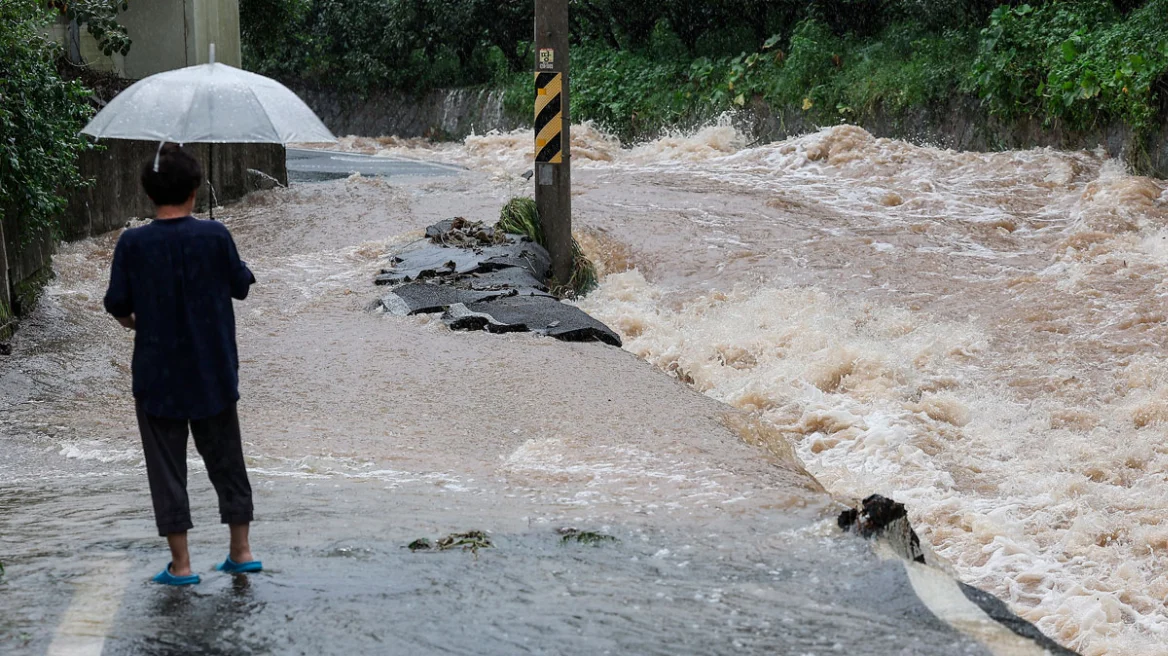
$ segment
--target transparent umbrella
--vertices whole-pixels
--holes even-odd
[[[289,89],[272,79],[214,61],[214,46],[211,47],[210,63],[157,74],[139,81],[115,97],[82,129],[82,133],[100,138],[144,140],[180,143],[258,143],[333,142],[338,141],[308,106]]]

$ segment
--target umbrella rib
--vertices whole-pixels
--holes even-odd
[[[192,95],[190,104],[188,106],[180,124],[184,132],[189,124],[190,115],[194,108],[198,97],[198,93],[203,85],[202,79],[195,82],[195,89]]]
[[[125,98],[127,102],[142,91],[144,87],[140,87],[136,84],[122,93],[127,94]],[[106,125],[104,127],[108,129],[114,119],[112,118],[106,121]],[[92,135],[99,139],[103,137],[99,135]],[[117,137],[108,137],[112,139]]]
[[[277,143],[285,143],[283,137],[268,114],[266,107],[255,92],[252,86],[249,83],[246,88],[253,98],[257,105],[259,105],[262,114],[269,124],[270,127],[277,140]]]

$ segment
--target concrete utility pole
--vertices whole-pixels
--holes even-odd
[[[535,121],[535,197],[542,229],[552,260],[552,270],[556,283],[565,286],[573,274],[570,155],[569,71],[569,39],[568,0],[535,0],[536,84]]]

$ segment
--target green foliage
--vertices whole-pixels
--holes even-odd
[[[489,83],[500,75],[500,66],[508,72],[531,68],[528,55],[533,21],[533,4],[528,0],[367,0],[358,3],[345,0],[242,0],[240,4],[244,65],[249,69],[284,80],[302,80],[343,89],[363,91],[383,87],[419,91],[442,86],[462,86]]]
[[[1000,7],[991,14],[989,26],[982,30],[980,49],[966,88],[979,94],[993,113],[1008,118],[1032,114],[1065,121],[1075,127],[1086,127],[1099,120],[1120,119],[1140,131],[1149,128],[1158,110],[1157,87],[1168,77],[1168,0],[1152,0],[1125,16],[1114,4],[1101,0],[1079,0],[1075,2],[1053,2],[1037,6]]]
[[[529,72],[517,72],[497,77],[494,83],[496,87],[503,89],[503,111],[506,116],[522,121],[532,122],[534,111],[533,99],[535,94],[535,82],[533,74]]]
[[[1168,0],[966,0],[571,0],[573,119],[595,121],[627,142],[763,101],[773,107],[798,108],[816,122],[862,121],[878,110],[893,113],[939,105],[963,93],[981,97],[992,114],[1011,119],[1032,115],[1084,129],[1099,121],[1123,121],[1137,130],[1148,130],[1168,97]],[[242,0],[246,64],[262,73],[349,89],[394,88],[418,91],[441,86],[491,85],[504,89],[504,112],[529,121],[533,98],[530,0],[370,0],[358,4],[341,0]]]
[[[500,218],[495,228],[504,232],[526,236],[534,242],[546,248],[546,241],[540,223],[535,201],[530,198],[521,197],[511,199],[501,210]],[[598,286],[599,278],[594,264],[587,258],[578,242],[574,238],[572,243],[573,255],[573,272],[571,278],[563,289],[555,290],[559,295],[578,297],[587,294]]]
[[[9,212],[22,219],[23,245],[57,228],[57,218],[67,203],[58,190],[85,184],[76,169],[76,159],[81,152],[92,146],[78,133],[92,113],[88,103],[89,92],[79,83],[63,81],[57,72],[55,62],[60,53],[58,47],[46,40],[41,30],[51,16],[38,0],[11,0],[0,5],[0,211]]]
[[[115,53],[127,55],[131,47],[131,42],[126,28],[117,22],[117,13],[128,9],[128,0],[49,0],[47,6],[81,25],[85,25],[90,34],[97,40],[98,46],[107,57]]]
[[[932,104],[948,98],[966,74],[977,44],[973,30],[945,30],[938,33],[916,23],[894,23],[873,38],[837,35],[828,24],[811,18],[796,25],[789,36],[774,35],[751,51],[729,57],[663,60],[649,55],[588,46],[577,49],[573,98],[575,117],[596,121],[625,140],[651,133],[655,127],[698,122],[728,110],[742,109],[756,97],[775,107],[796,106],[823,121],[857,120],[879,108],[895,111]]]
[[[878,107],[886,111],[899,112],[914,107],[925,107],[948,99],[968,71],[968,66],[976,47],[976,38],[972,31],[953,29],[933,33],[914,23],[889,25],[877,38],[847,45],[834,78],[834,97],[828,100],[827,106],[836,110],[842,118],[862,117]]]
[[[572,104],[574,117],[596,121],[626,140],[655,126],[674,125],[696,111],[692,95],[684,88],[685,62],[677,59],[662,61],[643,54],[583,45],[574,52]]]
[[[496,229],[507,233],[525,236],[533,242],[542,245],[546,244],[539,219],[535,201],[529,198],[512,198],[501,210],[500,219],[496,225]]]

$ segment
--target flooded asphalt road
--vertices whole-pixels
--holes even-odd
[[[301,482],[257,477],[257,499],[267,511],[254,536],[269,570],[259,575],[232,577],[208,571],[222,549],[221,532],[204,525],[193,533],[192,548],[205,582],[190,590],[165,589],[145,581],[163,553],[148,533],[150,515],[141,507],[142,487],[133,475],[101,478],[49,491],[42,485],[5,486],[0,502],[5,509],[4,535],[35,533],[38,539],[6,544],[9,572],[3,591],[3,653],[246,654],[449,653],[453,654],[726,653],[989,654],[984,648],[937,619],[915,598],[899,561],[879,561],[862,541],[794,533],[769,534],[775,524],[762,518],[749,533],[712,524],[633,522],[602,526],[621,541],[603,546],[562,545],[553,523],[537,519],[540,508],[517,508],[514,499],[450,492],[431,485],[384,490],[381,485],[355,482]],[[495,547],[477,552],[410,553],[406,543],[469,525],[491,529]],[[214,518],[211,489],[202,480],[193,485],[196,517]],[[532,512],[530,522],[499,512],[499,504]],[[71,641],[89,651],[62,652]]]
[[[293,184],[346,178],[353,174],[369,176],[423,178],[457,175],[464,168],[433,162],[422,162],[397,158],[393,159],[379,158],[362,154],[298,148],[287,148],[287,157],[289,182]]]
[[[992,621],[952,613],[954,604],[921,602],[922,574],[835,528],[839,505],[805,471],[785,438],[756,416],[714,401],[632,354],[599,344],[565,344],[528,335],[455,334],[429,318],[397,319],[368,311],[383,255],[418,238],[420,228],[439,218],[491,208],[508,189],[478,172],[450,176],[340,180],[257,194],[221,213],[260,282],[238,312],[242,369],[240,414],[258,511],[252,545],[268,571],[237,579],[209,571],[225,552],[226,532],[215,524],[214,498],[196,458],[192,460],[193,557],[205,583],[190,590],[164,589],[147,582],[165,563],[165,547],[154,533],[129,392],[130,337],[100,311],[114,234],[64,246],[54,260],[57,277],[13,343],[14,355],[0,362],[0,561],[0,654],[646,653],[651,654],[1042,654],[1007,632],[977,641],[968,635],[992,629]],[[468,530],[486,530],[496,546],[475,552],[410,553],[409,542]],[[563,545],[557,528],[596,530],[618,538],[597,546]]]

